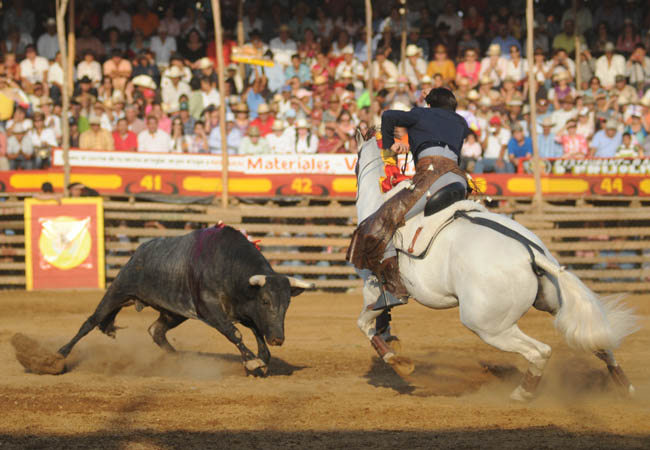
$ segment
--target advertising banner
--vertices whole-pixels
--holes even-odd
[[[94,288],[105,289],[103,205],[101,198],[71,198],[67,199],[42,201],[34,199],[26,199],[24,212],[25,228],[26,272],[26,290],[53,289]]]

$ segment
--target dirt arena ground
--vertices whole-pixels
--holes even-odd
[[[406,449],[417,448],[533,448],[572,449],[650,448],[650,296],[627,299],[643,317],[642,330],[628,339],[616,355],[637,389],[638,396],[630,402],[616,396],[604,366],[596,357],[571,352],[557,334],[548,315],[531,310],[519,324],[524,331],[555,348],[537,399],[525,406],[507,400],[526,367],[522,358],[489,347],[459,323],[458,310],[432,311],[414,303],[394,310],[394,329],[403,341],[403,354],[412,357],[417,369],[405,382],[382,364],[355,325],[361,300],[359,295],[305,294],[294,299],[287,315],[285,345],[274,349],[269,378],[246,377],[235,348],[214,330],[196,321],[188,321],[168,334],[180,353],[167,356],[151,340],[145,330],[157,316],[148,308],[138,314],[132,307],[121,312],[116,322],[121,327],[115,341],[95,330],[79,343],[67,360],[68,373],[57,376],[28,374],[16,360],[9,341],[15,332],[25,332],[53,350],[68,340],[99,302],[101,292],[30,293],[0,292],[0,450],[31,448],[165,449],[180,448],[288,448]],[[251,333],[245,332],[248,344],[255,345]]]

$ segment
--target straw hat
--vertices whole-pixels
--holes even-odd
[[[341,51],[342,54],[354,54],[354,49],[353,49],[352,45],[349,44],[345,46],[344,47]],[[408,51],[407,54],[408,56]]]
[[[553,120],[550,116],[546,116],[541,122],[541,126],[544,127],[553,127],[555,124]]]
[[[137,86],[154,90],[158,87],[157,86],[153,79],[149,76],[144,74],[142,74],[133,78],[132,82],[134,86]]]
[[[501,48],[499,44],[491,44],[488,49],[487,51],[487,55],[490,56],[499,56],[501,53]]]
[[[310,127],[306,120],[303,118],[296,120],[296,126],[295,124],[296,129],[309,129]]]
[[[409,44],[406,48],[406,55],[407,57],[419,55],[420,54],[420,50],[417,46],[413,44]]]
[[[618,123],[616,120],[610,119],[606,122],[605,129],[617,129],[618,127]]]
[[[422,85],[428,84],[432,84],[433,82],[432,78],[430,76],[426,75],[422,77],[421,82]]]
[[[180,78],[183,76],[183,72],[181,71],[179,67],[174,65],[168,70],[166,75],[170,78]]]
[[[259,128],[256,126],[251,126],[248,130],[248,136],[253,137],[257,137],[261,136],[261,134]]]
[[[467,96],[467,99],[471,101],[475,101],[480,99],[480,95],[479,94],[476,90],[472,89],[473,90],[470,90]]]
[[[212,67],[212,61],[207,57],[202,57],[204,58],[200,58],[197,62],[197,65],[199,69],[205,69],[211,67]]]
[[[285,127],[283,121],[281,120],[275,120],[271,128],[273,132],[274,131],[279,131],[284,130]]]
[[[257,110],[258,114],[270,113],[270,108],[268,104],[264,103],[262,103],[258,106]]]

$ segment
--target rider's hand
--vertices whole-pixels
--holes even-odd
[[[404,154],[408,153],[408,146],[402,143],[396,142],[394,142],[390,149],[395,153],[400,154]]]

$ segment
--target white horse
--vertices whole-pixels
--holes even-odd
[[[519,353],[529,362],[528,370],[521,383],[511,394],[512,399],[523,401],[533,397],[545,366],[551,355],[551,347],[523,333],[516,323],[532,306],[555,315],[555,326],[564,336],[571,347],[591,352],[606,362],[613,380],[628,395],[633,394],[634,389],[611,353],[626,336],[637,330],[637,320],[633,313],[619,304],[615,298],[600,299],[573,274],[561,267],[539,238],[526,228],[504,216],[489,212],[476,202],[464,200],[426,218],[422,215],[407,219],[406,225],[397,232],[394,240],[398,249],[401,276],[412,297],[419,303],[433,309],[459,308],[461,322],[487,343],[504,351]],[[375,139],[371,138],[359,145],[357,212],[359,223],[374,212],[390,196],[400,189],[409,186],[406,180],[384,195],[380,190],[379,177],[384,175],[383,162]],[[408,359],[397,355],[375,328],[375,320],[382,312],[371,310],[381,293],[377,279],[366,269],[359,272],[364,282],[364,307],[358,319],[358,326],[371,342],[381,357],[404,376],[415,368]],[[528,246],[514,238],[464,218],[452,218],[453,211],[473,210],[467,215],[491,220],[514,231],[529,241]]]

